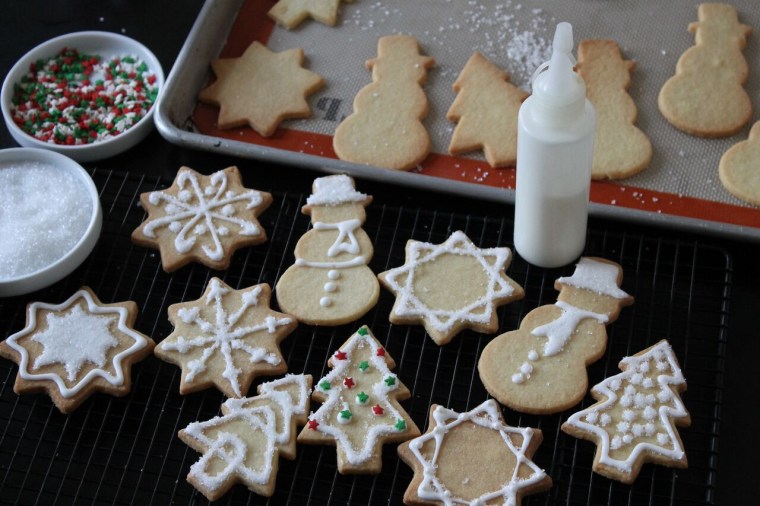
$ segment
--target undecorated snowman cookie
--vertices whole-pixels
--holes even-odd
[[[735,196],[756,206],[760,206],[760,120],[754,124],[750,131],[749,138],[734,145],[722,156],[719,166],[719,176],[724,187]]]

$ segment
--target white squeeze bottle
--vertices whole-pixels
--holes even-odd
[[[553,53],[550,61],[539,67],[533,77],[532,94],[521,106],[518,117],[514,242],[517,252],[530,263],[542,267],[556,267],[568,264],[580,256],[585,244],[595,125],[595,114],[593,106],[586,98],[585,85],[581,77],[573,71],[575,60],[572,54],[573,44],[572,25],[563,21],[557,25],[553,42]]]

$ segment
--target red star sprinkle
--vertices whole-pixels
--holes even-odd
[[[352,388],[356,385],[353,379],[354,378],[348,377],[344,379],[343,384],[348,388]]]
[[[317,428],[319,425],[319,423],[315,420],[309,420],[307,423],[308,428],[312,430],[317,430]]]
[[[339,351],[336,352],[334,356],[337,360],[346,360],[347,358],[347,354],[344,352],[339,350]]]
[[[376,355],[382,357],[386,356],[385,355],[385,352],[384,348],[378,348],[376,352]]]
[[[376,405],[372,407],[372,410],[375,415],[382,415],[384,412],[383,408],[379,405]]]

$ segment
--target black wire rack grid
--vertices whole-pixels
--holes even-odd
[[[692,417],[692,426],[681,430],[690,465],[682,471],[647,464],[632,487],[608,480],[591,471],[595,445],[563,434],[558,426],[580,406],[553,416],[531,416],[504,409],[507,424],[541,428],[545,437],[533,460],[550,474],[554,483],[549,492],[523,498],[524,505],[714,504],[732,266],[730,256],[721,249],[696,243],[629,233],[616,229],[590,229],[585,254],[614,260],[624,267],[623,288],[637,299],[608,329],[608,350],[601,360],[589,367],[590,385],[618,372],[618,361],[666,337],[672,344],[689,384],[683,397]],[[200,456],[177,439],[176,432],[191,422],[216,416],[225,397],[214,389],[181,397],[178,391],[180,369],[151,357],[133,367],[133,392],[120,399],[97,393],[71,415],[61,415],[45,395],[17,396],[12,389],[18,367],[12,362],[0,359],[0,504],[68,504],[127,505],[204,504],[208,501],[184,480],[190,467]],[[140,309],[135,328],[159,342],[172,331],[165,312],[170,304],[198,298],[213,275],[238,288],[265,282],[273,285],[292,262],[295,243],[310,227],[309,217],[300,213],[305,195],[275,192],[275,202],[260,218],[269,236],[268,243],[236,252],[230,269],[218,273],[196,264],[169,275],[162,271],[157,251],[132,245],[129,234],[144,220],[138,194],[167,186],[161,179],[95,170],[92,174],[101,195],[105,218],[102,236],[93,254],[78,270],[52,287],[27,296],[0,300],[0,331],[4,338],[24,327],[27,301],[61,302],[82,285],[90,285],[104,302],[134,300]],[[318,378],[327,373],[326,359],[362,324],[367,324],[397,362],[396,373],[414,394],[402,405],[424,431],[430,404],[440,404],[460,412],[470,409],[489,398],[477,375],[476,364],[482,349],[495,336],[463,331],[447,346],[437,347],[420,326],[392,326],[387,319],[394,299],[384,290],[376,307],[357,323],[333,328],[301,325],[281,345],[291,373],[306,372]],[[296,460],[281,460],[274,497],[259,497],[238,484],[218,502],[224,504],[319,505],[399,504],[413,473],[397,458],[394,445],[384,446],[382,474],[374,476],[343,476],[337,472],[334,446],[299,446]],[[377,201],[370,206],[364,228],[374,243],[373,271],[380,272],[404,263],[404,246],[408,239],[441,243],[455,230],[463,230],[479,247],[511,246],[512,222],[508,218],[465,215],[411,207],[388,207]],[[515,329],[530,309],[556,301],[553,281],[573,268],[550,270],[535,268],[516,257],[507,273],[527,291],[525,299],[499,308],[499,333]],[[581,406],[594,402],[588,395]]]

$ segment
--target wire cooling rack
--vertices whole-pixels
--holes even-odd
[[[726,251],[702,244],[628,233],[617,230],[590,229],[585,254],[613,259],[624,267],[623,289],[636,297],[635,304],[622,310],[620,318],[608,327],[608,349],[603,358],[588,369],[592,385],[617,372],[619,360],[665,338],[671,342],[689,382],[683,398],[692,416],[692,427],[681,430],[690,465],[685,471],[646,465],[634,485],[628,486],[602,478],[591,471],[595,445],[563,434],[558,428],[572,411],[550,416],[523,415],[504,409],[507,424],[541,428],[545,439],[533,458],[555,481],[550,491],[525,498],[524,505],[714,504],[732,265]],[[97,393],[71,415],[61,415],[45,395],[16,396],[12,390],[17,368],[11,361],[0,360],[0,504],[157,504],[204,504],[208,501],[185,481],[189,468],[200,456],[176,438],[177,431],[191,422],[216,416],[225,397],[215,390],[180,396],[178,368],[151,357],[133,367],[133,392],[121,399]],[[61,302],[82,285],[90,285],[104,302],[135,300],[140,309],[135,328],[161,342],[172,330],[165,313],[170,304],[198,298],[212,275],[237,288],[264,282],[272,285],[292,262],[295,243],[311,224],[300,211],[305,195],[276,193],[273,205],[260,217],[270,239],[264,244],[236,252],[229,270],[217,273],[197,264],[170,274],[163,273],[156,251],[131,245],[129,236],[145,217],[138,203],[140,193],[169,185],[159,179],[97,170],[92,174],[101,195],[105,218],[102,237],[90,259],[69,277],[44,291],[13,299],[0,299],[0,331],[3,338],[23,328],[27,301]],[[326,359],[362,324],[367,324],[397,362],[396,373],[414,394],[402,405],[424,431],[429,405],[436,403],[463,412],[488,399],[475,368],[481,351],[493,336],[464,331],[445,347],[437,347],[419,326],[391,326],[387,320],[394,298],[384,290],[376,307],[356,324],[331,328],[301,325],[281,345],[291,373],[304,371],[318,378],[327,373]],[[411,470],[396,457],[394,444],[384,446],[382,474],[375,476],[344,476],[337,473],[334,446],[299,446],[296,461],[281,460],[275,495],[269,499],[252,494],[244,486],[235,486],[218,504],[327,505],[399,504],[412,475]],[[365,229],[374,243],[375,254],[370,266],[376,273],[403,264],[406,239],[443,242],[453,230],[463,230],[479,247],[511,246],[512,224],[508,219],[458,214],[408,207],[390,207],[376,201],[369,208]],[[536,269],[516,257],[507,273],[525,288],[526,299],[500,308],[500,333],[515,329],[529,310],[556,301],[553,280],[572,271],[572,266],[555,270]]]

